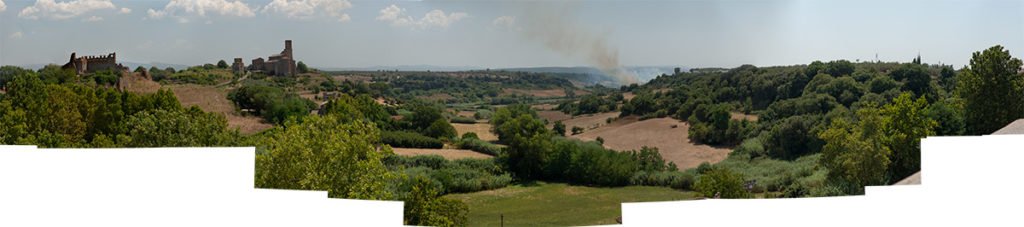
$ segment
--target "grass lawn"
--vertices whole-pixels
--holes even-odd
[[[469,226],[500,226],[500,217],[503,213],[505,226],[560,226],[583,225],[616,224],[615,219],[621,215],[621,203],[628,202],[687,200],[695,197],[696,193],[661,187],[634,186],[611,188],[602,188],[575,186],[558,183],[540,183],[532,185],[515,185],[500,189],[472,193],[447,195],[446,197],[462,200],[469,206]]]

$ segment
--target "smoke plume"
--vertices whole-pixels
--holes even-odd
[[[542,43],[549,49],[571,57],[583,57],[588,63],[624,84],[637,83],[637,76],[623,69],[619,61],[618,49],[607,45],[606,34],[595,32],[574,20],[574,10],[579,7],[570,3],[561,4],[548,2],[529,4],[525,9],[520,23],[513,29],[518,31],[528,39]]]

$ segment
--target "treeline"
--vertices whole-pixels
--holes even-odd
[[[580,96],[578,100],[568,100],[559,104],[556,109],[564,113],[572,115],[578,115],[598,113],[609,112],[618,110],[619,103],[625,99],[621,92],[609,92],[607,93],[602,93],[588,94]]]
[[[919,139],[931,135],[969,135],[988,134],[1024,115],[1024,77],[1020,72],[1020,60],[1012,57],[999,45],[974,54],[968,67],[955,71],[951,66],[923,64],[919,57],[908,63],[854,63],[843,60],[824,62],[817,61],[805,66],[766,67],[762,68],[746,65],[725,71],[697,71],[659,77],[642,86],[624,87],[620,90],[637,92],[637,96],[623,105],[622,114],[649,117],[670,117],[687,120],[691,124],[690,139],[709,144],[740,144],[732,154],[752,163],[764,159],[790,161],[821,153],[817,166],[828,171],[826,183],[812,187],[826,187],[833,192],[822,192],[815,195],[860,193],[864,185],[887,184],[897,181],[919,170]],[[756,123],[729,119],[729,112],[751,113],[760,116]],[[800,174],[792,182],[805,182],[816,174]],[[870,163],[872,167],[844,165],[854,160]],[[812,190],[803,189],[795,193],[785,193],[791,196],[807,196]],[[787,188],[772,186],[780,191]]]
[[[499,157],[501,163],[520,180],[534,180],[557,181],[586,185],[605,186],[618,186],[629,185],[632,177],[638,172],[654,172],[675,169],[675,165],[671,163],[667,165],[655,148],[647,148],[636,151],[619,152],[606,149],[597,143],[566,139],[551,132],[537,116],[537,113],[528,106],[520,104],[498,109],[491,120],[500,141],[508,146]]]
[[[251,111],[255,114],[262,117],[268,122],[280,124],[289,118],[298,117],[309,115],[312,110],[318,106],[310,100],[301,97],[294,93],[286,92],[282,89],[277,87],[262,85],[254,85],[250,84],[231,91],[228,95],[228,99],[232,101],[236,107],[244,111]]]
[[[509,88],[516,89],[574,89],[572,83],[565,79],[553,77],[545,74],[514,72],[460,72],[473,75],[459,76],[448,75],[444,73],[416,72],[378,75],[374,76],[373,83],[389,84],[392,89],[388,93],[393,94],[402,100],[408,100],[420,97],[426,97],[439,96],[434,99],[447,103],[460,103],[483,102],[494,105],[519,103],[523,101],[532,101],[532,97],[512,94],[503,94],[503,89]]]
[[[153,94],[140,95],[118,91],[112,88],[88,86],[88,84],[76,83],[74,79],[53,79],[55,74],[66,75],[73,72],[56,72],[48,68],[39,73],[5,65],[0,73],[4,79],[3,86],[6,91],[0,98],[0,144],[31,144],[46,147],[144,147],[167,146],[226,146],[235,144],[238,133],[227,129],[227,123],[223,116],[203,112],[196,108],[183,108],[170,91],[161,90]]]

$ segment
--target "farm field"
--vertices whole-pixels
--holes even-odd
[[[664,187],[630,186],[626,187],[608,188],[573,186],[561,183],[541,183],[533,185],[515,185],[500,189],[472,193],[447,195],[446,197],[464,201],[469,207],[469,226],[501,226],[500,216],[504,215],[504,226],[567,226],[616,224],[616,218],[621,215],[621,202],[632,202],[687,200],[695,198],[696,193],[676,190]]]
[[[570,119],[563,120],[563,124],[565,124],[567,131],[574,127],[579,127],[583,128],[585,132],[589,130],[594,129],[607,124],[607,118],[616,118],[621,114],[618,112],[608,112],[606,113],[601,113],[585,115],[581,115]],[[548,122],[553,124],[553,121]]]
[[[395,154],[406,156],[429,155],[439,155],[449,160],[453,160],[467,158],[482,159],[493,158],[493,156],[469,150],[461,149],[433,149],[411,148],[392,148]]]
[[[627,119],[622,119],[624,125],[616,121],[609,125],[590,130],[586,130],[581,134],[571,136],[586,141],[594,140],[598,137],[603,138],[605,147],[617,150],[639,150],[642,146],[657,147],[665,160],[673,162],[681,169],[686,169],[696,167],[703,162],[716,163],[725,159],[731,151],[731,148],[716,147],[695,144],[688,139],[689,123],[669,118],[655,118],[642,121],[631,122]],[[671,127],[676,124],[675,128]]]
[[[487,123],[466,124],[460,123],[453,123],[451,124],[456,130],[458,135],[460,136],[468,132],[472,132],[476,134],[481,140],[486,141],[495,141],[499,138],[491,130],[491,124]]]

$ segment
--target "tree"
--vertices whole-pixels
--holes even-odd
[[[297,69],[299,73],[307,73],[309,72],[309,68],[308,67],[304,62],[300,61],[297,64]]]
[[[414,179],[414,183],[408,197],[404,199],[405,204],[404,209],[405,224],[410,225],[435,226],[468,226],[468,207],[462,201],[440,197],[440,191],[434,183],[428,177],[418,176]]]
[[[1004,50],[1002,46],[997,45],[980,52],[973,53],[970,63],[970,67],[965,69],[961,73],[956,75],[957,79],[956,87],[958,96],[964,100],[965,121],[968,134],[978,135],[991,133],[1003,127],[1016,119],[1024,117],[1024,102],[1019,101],[1024,99],[1024,76],[1018,72],[1022,65],[1022,61],[1011,56],[1008,50]]]
[[[926,67],[926,66],[918,64],[903,64],[891,72],[889,76],[898,81],[902,81],[903,85],[902,90],[912,92],[916,96],[914,97],[934,94],[931,85],[931,76]]]
[[[228,68],[229,66],[226,62],[225,60],[219,60],[216,65],[217,68],[222,68],[220,69]]]
[[[64,69],[60,66],[51,64],[46,66],[42,69],[40,69],[39,74],[40,79],[45,83],[52,84],[60,84],[74,82],[76,76],[76,72],[71,69]]]
[[[331,198],[346,198],[379,200],[393,198],[387,189],[387,182],[394,177],[382,163],[383,156],[392,154],[391,148],[380,143],[380,131],[371,125],[359,119],[346,124],[333,115],[310,117],[286,122],[283,127],[270,132],[258,141],[259,152],[256,159],[256,186],[263,188],[314,190],[327,190]]]
[[[700,175],[694,185],[694,189],[702,194],[706,197],[715,197],[716,195],[721,198],[750,198],[751,196],[744,186],[745,182],[744,181],[743,176],[728,169],[720,167],[712,167]]]
[[[130,141],[121,141],[130,147],[184,147],[207,146],[224,146],[231,145],[237,135],[227,130],[227,121],[223,116],[212,113],[205,113],[196,107],[185,110],[178,111],[158,110],[140,112],[127,119],[127,137],[131,137]]]
[[[923,97],[913,100],[910,93],[903,93],[883,108],[882,113],[884,117],[882,121],[885,138],[885,144],[892,152],[890,159],[891,164],[888,173],[888,178],[895,181],[906,177],[920,170],[920,139],[935,134],[934,129],[937,123],[926,115],[928,104],[927,100]]]
[[[566,131],[566,127],[562,121],[556,121],[553,126],[553,132],[557,135],[561,136],[565,136]]]
[[[833,121],[829,128],[818,135],[826,143],[822,148],[822,154],[818,164],[828,170],[827,178],[831,184],[844,189],[848,194],[860,194],[863,190],[863,186],[885,184],[886,170],[890,164],[891,151],[885,144],[883,118],[877,108],[866,107],[857,111],[858,121],[856,125],[850,123],[845,119],[840,118]]]
[[[544,168],[548,163],[551,150],[551,134],[540,120],[530,115],[521,115],[500,125],[497,129],[500,135],[506,135],[507,144],[508,146],[505,153],[500,157],[511,171],[518,177],[525,179],[538,179],[542,177],[544,172]]]
[[[455,128],[447,121],[442,118],[436,120],[428,127],[424,131],[424,135],[436,138],[445,139],[451,139],[457,137],[457,132]]]

